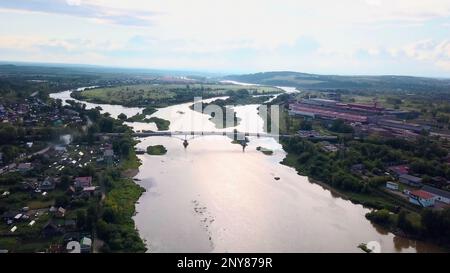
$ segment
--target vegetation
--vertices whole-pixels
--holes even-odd
[[[140,122],[151,123],[155,123],[159,131],[165,131],[169,130],[170,126],[170,121],[160,118],[156,117],[146,118],[147,114],[141,113],[143,114],[136,114],[136,115],[132,117],[127,119],[128,122]]]
[[[273,151],[269,149],[262,147],[258,146],[260,147],[257,147],[256,149],[266,155],[273,155]]]
[[[167,149],[162,145],[153,145],[155,146],[151,146],[147,147],[147,153],[150,155],[163,155],[167,153]]]
[[[359,92],[361,94],[385,93],[389,95],[393,93],[405,96],[412,94],[427,96],[431,93],[444,95],[448,97],[448,90],[450,86],[450,80],[417,77],[397,76],[347,76],[321,75],[292,72],[266,72],[261,73],[242,75],[234,75],[226,77],[226,79],[250,83],[277,86],[294,86],[302,90],[321,90],[326,91],[335,90],[340,93],[351,92],[355,95]]]
[[[243,86],[228,84],[204,84],[200,83],[190,84],[169,84],[146,84],[119,86],[91,89],[80,92],[76,92],[72,93],[73,97],[83,100],[97,103],[118,104],[128,106],[138,106],[163,107],[175,104],[192,101],[194,97],[210,98],[225,95],[243,90],[253,94],[266,94],[281,93],[280,89],[272,87],[260,86]]]

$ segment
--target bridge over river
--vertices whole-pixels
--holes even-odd
[[[231,137],[238,136],[238,138],[249,137],[259,137],[263,138],[270,137],[294,137],[297,135],[281,134],[259,133],[246,132],[230,131],[160,131],[158,132],[151,131],[147,132],[136,132],[132,133],[132,136],[137,137],[142,137],[165,136],[169,137],[176,136],[192,136],[196,137],[201,136],[229,136]],[[101,133],[95,135],[99,136],[119,136],[124,133]]]
[[[136,132],[132,133],[133,137],[165,137],[173,137],[181,139],[185,148],[189,145],[188,140],[188,136],[191,139],[204,136],[227,136],[239,142],[244,151],[249,141],[246,137],[270,138],[289,137],[294,137],[297,135],[281,134],[259,133],[246,132],[230,131],[160,131],[156,132],[152,131],[145,131],[143,132]],[[114,137],[123,135],[125,133],[100,133],[95,136],[107,136]],[[184,137],[183,139],[180,137]]]
[[[172,137],[181,139],[185,148],[189,145],[188,140],[191,139],[204,136],[226,136],[239,142],[242,146],[244,151],[249,141],[247,137],[268,138],[289,138],[298,137],[307,139],[313,141],[336,141],[338,137],[334,136],[315,136],[311,137],[307,136],[302,136],[298,134],[281,134],[259,133],[250,132],[228,131],[157,131],[159,132],[151,131],[146,131],[142,132],[136,132],[132,133],[132,137],[138,137],[142,138],[149,137]],[[107,136],[114,137],[123,135],[125,133],[99,133],[95,136]]]

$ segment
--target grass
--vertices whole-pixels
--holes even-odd
[[[91,89],[80,92],[74,94],[77,98],[85,100],[90,102],[125,105],[147,105],[160,106],[172,103],[179,103],[182,101],[189,101],[193,99],[194,95],[202,95],[206,97],[211,97],[225,95],[229,92],[235,92],[244,89],[246,89],[253,94],[266,94],[281,93],[280,89],[274,87],[264,86],[244,86],[228,84],[142,84],[137,85],[128,85],[122,86]]]
[[[147,147],[147,153],[150,155],[163,155],[167,153],[167,149],[162,145],[153,145],[155,146],[151,146]]]

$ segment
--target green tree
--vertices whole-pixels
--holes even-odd
[[[84,229],[86,225],[87,220],[86,211],[84,210],[80,210],[78,211],[77,212],[77,227],[80,229]]]
[[[122,113],[118,115],[118,119],[119,119],[123,121],[124,121],[128,118],[127,117],[124,113]]]

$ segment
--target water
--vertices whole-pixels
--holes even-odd
[[[103,113],[108,112],[111,116],[115,118],[122,113],[123,113],[129,117],[133,116],[137,114],[141,113],[144,108],[132,107],[126,107],[119,105],[99,104],[86,102],[75,99],[70,96],[73,90],[63,91],[64,92],[54,93],[50,94],[50,97],[54,99],[60,99],[63,101],[63,105],[67,105],[67,100],[72,100],[77,102],[86,104],[86,109],[92,109],[100,106],[104,110],[100,111]],[[78,88],[77,91],[81,91],[87,88]]]
[[[294,169],[278,164],[286,155],[280,144],[270,138],[258,139],[252,137],[245,153],[227,137],[211,136],[190,139],[188,149],[183,148],[181,139],[162,137],[143,138],[136,148],[143,149],[150,145],[163,144],[169,152],[164,156],[139,155],[142,164],[136,177],[147,191],[142,196],[136,206],[137,213],[134,219],[140,234],[147,242],[150,252],[362,252],[356,247],[361,243],[376,241],[380,243],[382,252],[435,252],[441,250],[435,246],[398,237],[370,223],[365,217],[368,209],[332,195],[329,191],[316,184],[310,183],[307,177],[298,175]],[[171,120],[170,130],[177,131],[201,130],[210,131],[217,130],[208,117],[189,109],[191,102],[160,109],[152,115]],[[243,122],[236,127],[241,131],[262,132],[263,122],[257,114],[258,105],[236,106],[235,110]],[[255,149],[258,145],[274,150],[273,156],[266,156]],[[151,130],[154,125],[133,123],[134,130]],[[103,111],[118,113],[118,106],[102,105]],[[122,108],[119,112],[138,111],[138,108]]]

